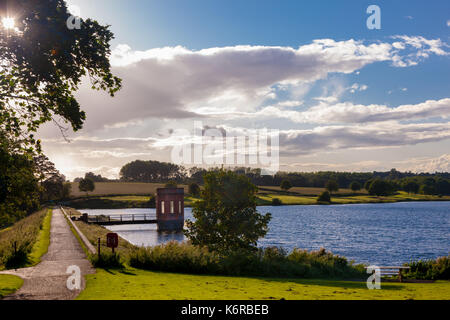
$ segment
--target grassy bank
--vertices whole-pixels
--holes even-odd
[[[401,300],[414,299],[450,299],[450,281],[438,281],[434,283],[382,283],[382,290],[368,290],[365,282],[306,279],[282,279],[192,275],[156,272],[147,271],[131,268],[120,271],[97,269],[97,274],[87,275],[87,287],[76,299],[85,300],[110,299],[114,300],[141,299],[161,299],[165,300],[178,299],[206,299],[210,300],[221,299],[236,299],[240,300],[259,299],[359,299],[363,300],[382,299],[397,299]]]
[[[0,269],[7,269],[32,266],[40,262],[41,256],[47,252],[50,239],[51,209],[43,209],[19,221],[10,227],[0,231]]]
[[[101,240],[101,252],[111,252],[111,248],[106,247],[106,234],[112,232],[100,225],[88,224],[81,221],[74,221],[75,224],[79,229],[97,249],[98,238],[102,239]],[[132,250],[136,248],[135,246],[119,236],[119,246],[115,251],[124,256],[128,256]],[[74,216],[79,216],[81,212],[79,212],[73,208],[64,208],[67,214]]]
[[[11,275],[6,275],[0,274],[0,299],[1,299],[5,296],[13,293],[19,289],[23,284],[23,280],[19,277]]]
[[[136,208],[150,208],[154,207],[154,203],[149,202],[150,198],[149,194],[155,194],[157,188],[165,186],[162,184],[146,183],[106,182],[96,184],[96,190],[87,196],[83,193],[79,192],[77,184],[73,186],[72,197],[78,197],[67,203],[68,206],[80,209],[113,209]],[[340,189],[339,191],[332,194],[332,204],[380,203],[386,203],[412,201],[450,201],[450,196],[437,196],[417,194],[410,194],[400,191],[393,195],[379,197],[370,195],[364,190],[354,192],[349,189]],[[326,189],[322,188],[304,187],[294,187],[286,191],[274,186],[258,186],[259,190],[257,196],[257,201],[258,205],[272,205],[273,198],[280,199],[282,205],[313,205],[317,204],[317,196]],[[198,199],[187,194],[187,187],[183,185],[185,189],[185,206],[189,207]]]

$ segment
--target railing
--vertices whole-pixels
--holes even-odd
[[[87,221],[87,222],[91,223],[102,224],[119,224],[134,223],[132,222],[139,223],[156,223],[156,213],[148,213],[146,214],[124,214],[102,215],[89,215]]]

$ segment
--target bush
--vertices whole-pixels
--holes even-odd
[[[271,204],[275,206],[277,206],[282,205],[282,201],[278,198],[273,198]]]
[[[319,196],[318,195],[317,202],[321,203],[319,202],[326,203],[330,203],[331,201],[331,197],[329,192],[327,191],[322,192]]]
[[[409,263],[403,265],[412,268],[405,273],[405,277],[411,279],[434,280],[450,280],[450,255],[448,256],[440,257],[435,260],[425,260],[413,261]]]
[[[284,249],[276,247],[259,248],[257,252],[250,252],[242,251],[229,253],[225,256],[220,256],[204,247],[203,248],[186,243],[172,242],[154,247],[142,247],[135,250],[130,254],[130,265],[137,268],[161,271],[200,274],[217,274],[235,276],[297,277],[305,278],[320,277],[326,278],[335,277],[365,277],[364,266],[348,264],[345,258],[335,255],[322,249],[318,251],[309,252],[305,250],[296,249],[289,254]]]
[[[120,269],[124,268],[124,264],[123,262],[120,254],[116,252],[115,253],[109,252],[101,252],[99,257],[98,253],[89,257],[91,262],[93,266],[97,268],[114,269]]]

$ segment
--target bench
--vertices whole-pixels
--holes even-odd
[[[409,270],[410,268],[411,267],[399,266],[371,266],[369,267],[365,267],[367,270],[367,268],[376,269],[380,269],[380,276],[390,276],[397,275],[398,277],[399,282],[403,282],[403,278],[402,273],[403,270]]]

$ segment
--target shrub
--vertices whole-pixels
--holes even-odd
[[[260,248],[255,252],[241,251],[233,252],[220,256],[204,247],[193,246],[189,243],[170,242],[159,246],[135,249],[130,255],[130,265],[137,268],[161,271],[203,274],[218,274],[236,276],[296,277],[308,278],[315,277],[364,277],[365,271],[362,266],[349,264],[345,258],[335,255],[322,249],[318,251],[309,252],[305,250],[296,249],[289,254],[284,249],[276,247]]]
[[[273,198],[271,203],[273,204],[271,205],[277,206],[282,205],[282,201],[278,198]]]
[[[450,255],[448,256],[440,257],[435,260],[425,260],[413,261],[409,263],[404,264],[404,266],[409,266],[411,269],[406,272],[405,275],[406,278],[414,279],[433,280],[450,280]]]
[[[291,182],[288,180],[283,180],[280,185],[280,187],[281,189],[286,191],[290,189],[292,186]]]
[[[317,202],[330,203],[331,201],[331,197],[329,192],[327,191],[322,192],[319,196],[318,195]]]
[[[101,252],[99,257],[98,253],[89,257],[91,262],[93,266],[97,268],[114,269],[120,269],[124,268],[124,264],[123,262],[120,254],[116,252],[114,253],[110,252],[106,251],[108,252]]]

